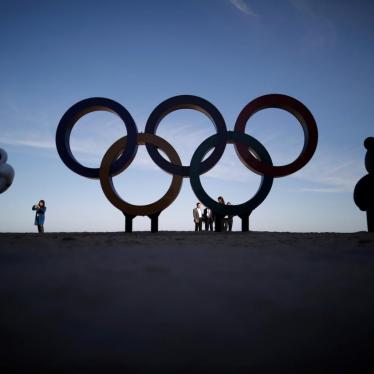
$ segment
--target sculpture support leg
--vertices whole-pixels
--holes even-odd
[[[133,220],[134,217],[135,219],[135,216],[126,214],[127,213],[123,213],[125,217],[125,232],[132,232],[133,224],[132,226]]]
[[[158,232],[158,218],[161,212],[158,212],[148,216],[151,220],[151,232]]]
[[[374,232],[374,208],[369,208],[366,213],[367,213],[367,220],[368,232]]]
[[[242,232],[248,232],[249,230],[249,218],[250,214],[248,214],[243,215],[238,216],[241,218],[242,222]]]

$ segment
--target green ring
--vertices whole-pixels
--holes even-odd
[[[226,205],[220,204],[209,196],[204,189],[200,181],[201,167],[201,162],[210,149],[215,147],[219,140],[219,133],[211,136],[201,143],[192,156],[190,172],[190,180],[191,186],[196,196],[200,202],[212,210],[214,213],[222,215],[248,215],[264,201],[271,189],[274,177],[270,176],[262,175],[261,183],[259,189],[253,197],[244,203],[236,205]],[[272,165],[271,157],[265,148],[258,140],[247,134],[228,131],[227,134],[226,143],[230,144],[241,143],[249,147],[259,160],[268,165]]]

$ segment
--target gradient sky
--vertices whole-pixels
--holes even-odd
[[[248,102],[261,95],[272,93],[288,94],[302,101],[313,113],[319,129],[319,144],[313,159],[300,171],[290,176],[276,179],[268,198],[251,215],[252,230],[279,231],[330,231],[345,232],[366,230],[366,216],[354,205],[352,195],[355,184],[365,173],[363,139],[373,135],[372,95],[374,84],[374,1],[342,0],[251,0],[127,1],[2,1],[0,8],[0,146],[8,152],[8,161],[16,171],[14,183],[8,191],[0,195],[0,231],[34,231],[32,205],[42,198],[47,202],[46,231],[118,231],[124,228],[124,217],[104,196],[99,182],[76,175],[63,164],[57,153],[54,140],[57,125],[64,112],[77,101],[94,96],[108,97],[119,102],[129,110],[141,132],[150,113],[160,102],[174,95],[193,94],[211,101],[223,114],[228,129],[233,129],[237,115]],[[287,163],[296,158],[303,145],[303,133],[295,118],[285,111],[270,109],[256,114],[247,125],[247,132],[266,145],[275,165]],[[127,132],[120,120],[111,113],[95,112],[80,119],[72,134],[72,148],[78,160],[88,166],[97,166],[108,147]],[[201,179],[211,197],[223,196],[234,204],[246,201],[256,192],[260,178],[242,166],[230,144],[219,163]],[[149,203],[162,197],[172,178],[153,164],[143,147],[139,147],[135,162],[114,181],[118,191],[128,201],[137,204]],[[157,134],[169,141],[179,153],[184,164],[188,164],[195,149],[206,137],[214,133],[214,127],[202,113],[182,109],[169,115],[161,123]],[[192,209],[197,201],[186,178],[178,198],[160,217],[159,230],[189,230],[193,228]],[[150,230],[150,220],[139,216],[134,222],[134,230]],[[240,220],[236,217],[233,229],[239,229]]]

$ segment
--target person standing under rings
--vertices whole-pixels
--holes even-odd
[[[40,200],[38,204],[35,204],[32,208],[33,211],[36,211],[35,218],[35,223],[34,223],[38,228],[38,232],[40,233],[44,233],[44,229],[45,215],[46,209],[45,202],[44,200]]]
[[[232,231],[233,221],[233,215],[227,215],[226,224],[226,231]],[[230,201],[229,203],[228,201],[226,205],[231,205]]]
[[[195,231],[202,231],[202,214],[201,205],[199,201],[196,205],[196,208],[193,209],[193,217],[195,225]]]
[[[212,210],[207,207],[204,209],[203,216],[203,220],[205,223],[205,231],[209,231],[207,230],[213,231],[213,214]]]
[[[220,232],[224,231],[224,216],[220,214],[216,213],[214,213],[215,221],[215,230],[216,232]],[[225,205],[224,197],[220,196],[217,198],[219,204]]]

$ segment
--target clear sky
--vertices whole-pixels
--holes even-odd
[[[200,96],[212,102],[222,112],[228,129],[233,129],[237,115],[248,102],[261,95],[272,93],[288,94],[302,101],[314,114],[319,130],[319,144],[313,159],[300,171],[290,176],[276,179],[268,198],[251,215],[252,230],[301,231],[335,231],[340,232],[365,230],[366,216],[354,205],[352,195],[355,183],[365,174],[363,139],[373,135],[372,95],[374,84],[374,2],[343,0],[300,0],[72,1],[39,1],[1,0],[0,8],[0,146],[8,152],[8,161],[16,171],[14,183],[8,191],[0,195],[0,231],[34,231],[32,205],[43,198],[47,203],[46,231],[118,231],[124,228],[124,217],[104,196],[99,181],[87,179],[75,174],[64,165],[57,154],[54,138],[58,122],[65,111],[77,101],[94,96],[108,97],[123,104],[135,119],[139,131],[143,131],[149,114],[160,102],[174,95],[189,94]],[[247,131],[265,145],[276,165],[287,163],[296,158],[303,145],[303,133],[295,118],[281,110],[271,109],[256,114],[247,126]],[[78,160],[88,166],[98,166],[107,148],[126,132],[120,120],[111,113],[95,112],[80,119],[72,134],[72,148]],[[231,144],[219,163],[201,179],[211,197],[223,196],[234,204],[248,200],[257,189],[260,178],[241,165]],[[149,203],[161,197],[168,187],[172,177],[154,165],[142,145],[131,167],[114,180],[119,192],[127,201],[138,204]],[[179,153],[184,164],[188,164],[195,149],[206,137],[214,133],[214,127],[202,113],[182,109],[169,115],[161,123],[157,134],[169,141]],[[192,209],[197,201],[186,178],[178,198],[160,217],[160,230],[189,230],[193,228]],[[134,222],[134,230],[149,230],[149,218],[139,217]],[[238,217],[233,229],[240,229]]]

